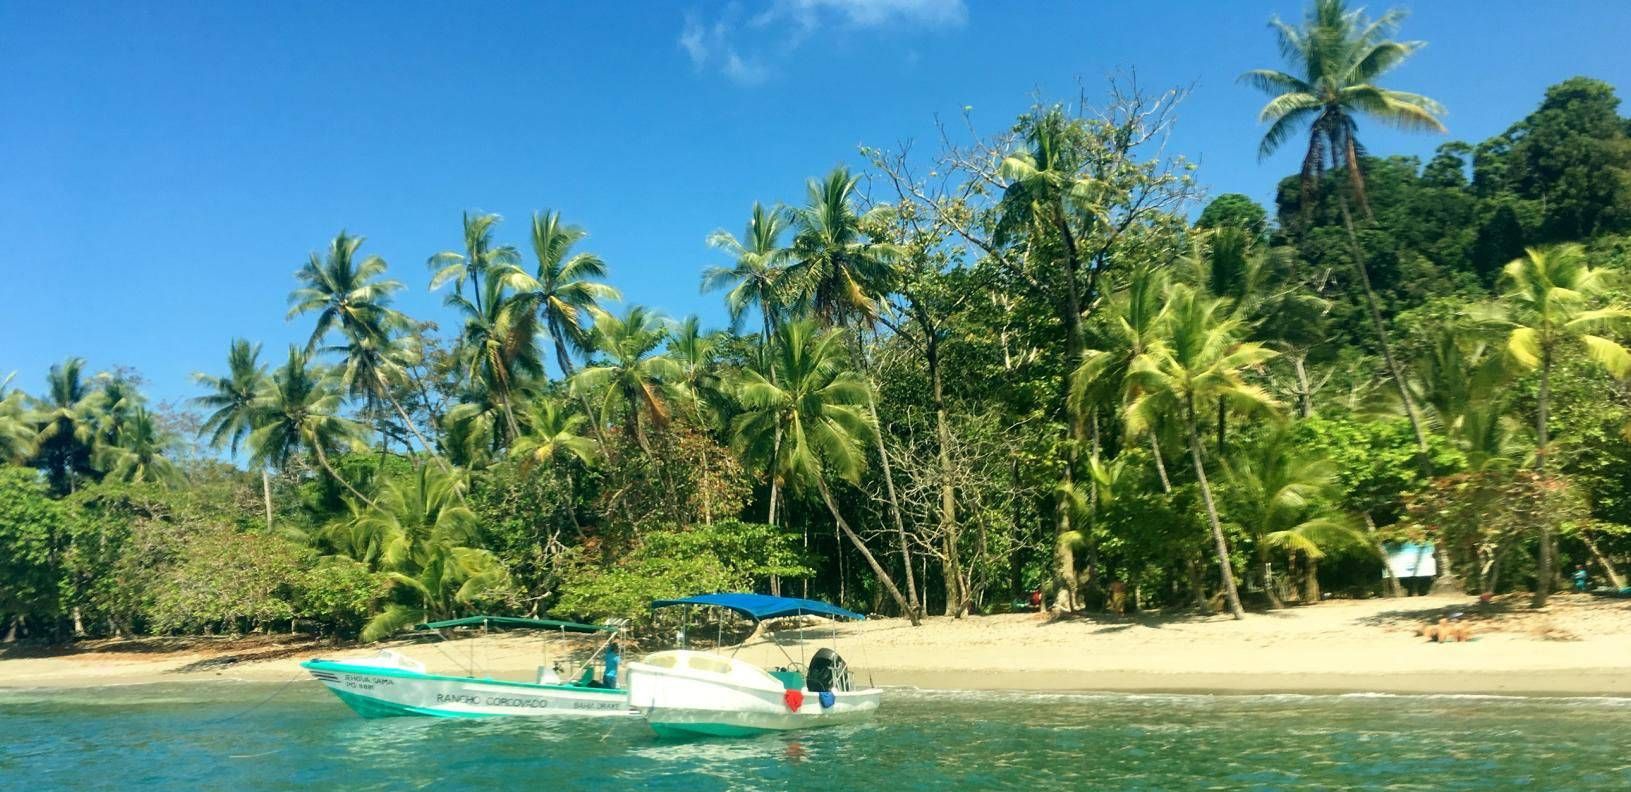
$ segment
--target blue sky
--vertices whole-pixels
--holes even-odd
[[[1233,81],[1246,68],[1277,65],[1268,17],[1300,18],[1300,2],[989,3],[954,0],[774,0],[752,3],[191,3],[0,3],[0,375],[18,370],[17,385],[38,392],[50,363],[81,354],[97,369],[119,364],[139,368],[156,400],[194,396],[190,372],[221,369],[230,337],[264,341],[269,359],[310,330],[308,321],[283,319],[294,269],[341,228],[362,234],[409,287],[399,305],[420,318],[450,319],[438,296],[425,292],[427,256],[458,245],[461,210],[502,213],[504,240],[523,246],[528,213],[551,207],[592,232],[585,248],[602,254],[628,300],[721,322],[718,296],[698,294],[698,271],[721,260],[702,241],[716,227],[739,231],[753,200],[799,202],[805,179],[855,157],[857,144],[932,143],[935,115],[953,117],[967,104],[985,129],[1001,129],[1037,95],[1071,99],[1080,81],[1096,90],[1111,69],[1134,67],[1146,87],[1191,86],[1171,148],[1201,162],[1200,178],[1212,193],[1244,192],[1267,204],[1275,180],[1297,166],[1294,152],[1256,161],[1258,95]],[[1624,38],[1631,29],[1631,2],[1437,0],[1414,3],[1402,35],[1431,43],[1388,84],[1433,95],[1448,107],[1452,138],[1482,140],[1532,109],[1546,86],[1578,73],[1631,85]],[[1376,152],[1427,154],[1444,139],[1368,129],[1363,134]]]

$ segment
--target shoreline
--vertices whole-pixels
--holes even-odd
[[[1392,600],[1335,601],[1255,615],[1240,623],[1218,616],[1075,616],[1061,620],[1030,614],[927,619],[920,628],[895,618],[771,631],[735,650],[739,657],[767,668],[800,656],[794,647],[806,633],[811,645],[834,643],[860,677],[884,686],[954,691],[1232,695],[1305,694],[1487,695],[1529,697],[1631,697],[1631,602],[1567,596],[1541,612],[1525,609],[1508,600],[1483,609],[1466,596],[1434,596]],[[298,662],[318,656],[333,659],[371,655],[386,647],[422,660],[433,673],[462,674],[472,658],[485,677],[530,680],[540,664],[566,656],[564,647],[513,633],[461,639],[455,652],[437,644],[399,641],[370,646],[337,647],[280,636],[257,636],[241,640],[178,638],[88,642],[64,651],[10,649],[0,654],[0,690],[66,691],[130,684],[193,684],[212,681],[289,682],[304,676]],[[1474,637],[1467,643],[1431,644],[1416,634],[1419,628],[1448,613],[1462,613]]]

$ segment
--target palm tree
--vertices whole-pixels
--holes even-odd
[[[601,311],[602,303],[620,300],[622,295],[613,287],[599,281],[607,276],[607,266],[596,254],[584,252],[572,253],[572,247],[587,236],[587,232],[578,226],[564,225],[558,212],[547,212],[533,214],[531,229],[532,246],[537,263],[536,275],[528,275],[518,269],[509,270],[506,276],[520,297],[535,305],[554,344],[558,364],[564,378],[569,378],[575,373],[568,347],[583,351],[590,347],[590,318]]]
[[[391,296],[404,286],[394,279],[381,279],[389,266],[381,257],[371,255],[358,262],[357,253],[364,238],[348,235],[343,229],[330,243],[325,256],[313,252],[304,266],[295,275],[302,285],[290,294],[288,318],[316,312],[317,321],[306,347],[307,354],[313,352],[328,333],[338,328],[347,337],[378,336],[403,324],[401,314],[390,308]]]
[[[668,337],[668,328],[660,316],[641,306],[633,306],[621,317],[604,314],[597,319],[591,342],[595,350],[607,358],[605,364],[585,368],[573,377],[571,387],[586,400],[592,392],[601,394],[598,422],[609,424],[614,414],[621,414],[626,421],[625,426],[648,455],[652,453],[645,424],[664,429],[671,418],[672,404],[676,397],[684,398],[678,386],[684,372],[673,359],[657,352]]]
[[[444,251],[433,255],[426,263],[433,271],[429,287],[433,292],[450,280],[454,282],[455,296],[462,296],[467,281],[470,285],[478,313],[486,309],[482,301],[489,292],[484,290],[484,278],[500,277],[496,272],[519,264],[519,252],[512,246],[495,246],[493,242],[493,229],[503,219],[497,214],[472,214],[466,211],[462,216],[464,252]]]
[[[99,445],[95,454],[98,466],[106,471],[106,475],[120,481],[158,483],[168,485],[178,483],[181,479],[180,472],[164,455],[172,444],[173,438],[159,428],[148,411],[138,405],[118,429],[117,435],[111,443]]]
[[[856,320],[869,325],[877,318],[880,307],[877,297],[890,273],[888,262],[897,252],[893,245],[870,241],[862,229],[863,216],[857,214],[852,201],[859,177],[851,176],[847,168],[839,166],[824,179],[808,181],[808,205],[793,212],[797,232],[788,255],[792,261],[785,271],[793,298],[802,307],[814,313],[826,326],[845,326]]]
[[[1357,116],[1363,114],[1404,130],[1446,132],[1439,118],[1445,111],[1437,102],[1422,95],[1382,88],[1373,82],[1425,45],[1421,42],[1401,42],[1388,39],[1403,19],[1403,11],[1390,11],[1372,22],[1361,10],[1348,11],[1343,0],[1314,0],[1303,27],[1297,28],[1275,18],[1270,24],[1278,34],[1281,53],[1302,76],[1265,68],[1248,72],[1239,79],[1274,96],[1259,113],[1260,122],[1272,122],[1259,145],[1259,158],[1266,157],[1292,136],[1297,127],[1307,122],[1310,134],[1301,172],[1305,208],[1312,188],[1329,164],[1346,169],[1349,186],[1366,217],[1371,217],[1361,169],[1361,146],[1357,138]],[[1426,435],[1393,352],[1348,208],[1346,195],[1337,193],[1350,243],[1355,273],[1364,293],[1373,328],[1422,453],[1427,451]]]
[[[780,239],[788,225],[788,212],[780,206],[768,208],[755,201],[745,233],[740,240],[722,229],[709,234],[708,244],[731,255],[735,265],[710,267],[703,272],[702,287],[705,292],[727,288],[726,303],[733,329],[739,328],[743,317],[750,308],[757,308],[762,319],[761,340],[767,343],[774,331],[783,302],[784,278],[791,250],[781,247]]]
[[[1229,556],[1229,549],[1205,470],[1198,406],[1224,397],[1240,408],[1267,408],[1275,406],[1270,396],[1259,387],[1244,382],[1242,370],[1262,364],[1276,354],[1258,343],[1238,341],[1245,328],[1239,319],[1228,314],[1226,301],[1204,296],[1188,285],[1180,284],[1170,287],[1155,340],[1128,366],[1128,393],[1131,399],[1125,410],[1128,433],[1146,431],[1164,414],[1177,413],[1187,430],[1190,454],[1210,523],[1225,594],[1234,618],[1244,618]]]
[[[1539,371],[1535,421],[1537,466],[1544,474],[1550,450],[1549,418],[1551,376],[1561,354],[1573,347],[1617,377],[1631,376],[1631,351],[1603,333],[1623,333],[1631,329],[1631,310],[1619,307],[1594,307],[1606,296],[1609,286],[1608,272],[1588,265],[1583,248],[1577,244],[1565,244],[1547,248],[1528,248],[1526,255],[1507,264],[1501,274],[1506,287],[1499,300],[1497,326],[1505,331],[1508,356],[1520,369]],[[1534,600],[1536,608],[1545,605],[1555,573],[1555,539],[1549,521],[1542,521],[1540,556]]]
[[[502,409],[509,438],[515,437],[521,431],[514,415],[514,403],[517,392],[524,389],[529,378],[542,376],[544,369],[536,343],[537,315],[530,304],[509,295],[504,280],[496,277],[483,282],[483,298],[472,302],[457,293],[448,296],[447,303],[455,307],[463,316],[464,324],[459,340],[459,347],[468,379],[480,383]]]
[[[509,450],[512,457],[521,461],[523,467],[541,464],[549,465],[572,457],[586,464],[593,463],[597,450],[594,441],[580,433],[588,420],[586,416],[568,411],[557,400],[545,397],[533,400],[526,413],[526,429]]]
[[[1103,350],[1086,350],[1081,364],[1073,372],[1067,405],[1075,415],[1086,415],[1093,404],[1115,404],[1123,401],[1129,368],[1154,342],[1169,280],[1165,272],[1153,266],[1139,266],[1130,273],[1125,287],[1112,295],[1101,311]],[[1148,433],[1152,454],[1163,490],[1170,492],[1171,485],[1161,449],[1159,433],[1153,430]]]
[[[91,456],[96,439],[95,392],[85,381],[83,375],[85,362],[82,358],[74,357],[52,366],[49,373],[47,395],[35,403],[30,422],[37,427],[33,444],[35,464],[44,469],[56,493],[66,493],[75,490],[79,477],[93,472]]]
[[[387,481],[372,504],[356,511],[350,523],[338,526],[335,544],[373,558],[358,558],[386,574],[392,583],[394,602],[370,621],[361,635],[365,641],[378,640],[407,625],[430,619],[452,617],[458,610],[504,582],[505,569],[489,551],[477,548],[476,516],[459,495],[465,484],[456,476],[422,465],[409,482]]]
[[[266,381],[256,402],[256,414],[251,418],[256,427],[248,437],[251,464],[286,469],[296,454],[303,450],[311,452],[325,472],[364,504],[372,502],[334,469],[328,457],[328,450],[359,444],[360,429],[356,424],[338,414],[342,399],[337,387],[322,369],[311,365],[307,353],[291,344],[287,361]]]
[[[390,307],[392,295],[403,287],[398,280],[381,279],[389,266],[381,257],[371,256],[357,262],[357,252],[364,239],[341,232],[330,244],[327,255],[321,259],[314,253],[296,277],[305,285],[291,294],[289,317],[317,312],[317,324],[306,346],[309,354],[332,332],[338,330],[345,342],[324,349],[344,356],[339,371],[342,385],[353,395],[364,397],[368,413],[377,413],[381,404],[389,404],[407,429],[428,455],[435,451],[392,391],[392,386],[407,382],[409,369],[418,362],[417,344],[403,333],[409,323],[404,315]]]
[[[1374,21],[1365,17],[1363,9],[1348,10],[1344,0],[1314,0],[1301,29],[1274,18],[1269,24],[1276,31],[1282,55],[1301,76],[1273,69],[1256,69],[1243,74],[1240,80],[1274,97],[1260,110],[1259,121],[1271,123],[1259,146],[1260,159],[1274,153],[1304,122],[1309,126],[1309,138],[1301,173],[1305,199],[1329,162],[1331,167],[1345,167],[1355,199],[1368,217],[1370,213],[1360,166],[1362,147],[1357,138],[1357,117],[1362,114],[1402,130],[1444,133],[1443,107],[1427,96],[1379,87],[1374,82],[1426,45],[1421,41],[1400,42],[1386,38],[1397,30],[1405,15],[1401,10],[1391,10]]]
[[[15,375],[13,373],[0,380],[0,462],[20,462],[34,453],[35,430],[29,419],[26,394],[18,390],[9,389],[9,384]]]
[[[200,436],[207,436],[210,447],[217,449],[227,447],[235,457],[242,443],[256,427],[257,407],[256,401],[264,388],[267,378],[265,368],[259,362],[261,346],[242,339],[234,339],[229,348],[228,374],[222,378],[200,373],[194,373],[194,381],[210,389],[211,393],[192,399],[193,403],[210,411],[200,426]],[[263,464],[261,471],[264,504],[268,529],[272,529],[273,513],[269,471]]]
[[[1306,579],[1312,580],[1326,549],[1344,545],[1371,547],[1385,558],[1385,554],[1349,525],[1331,506],[1334,496],[1335,468],[1328,460],[1299,452],[1289,432],[1284,427],[1272,427],[1252,442],[1238,446],[1225,462],[1225,474],[1231,486],[1232,503],[1238,510],[1234,520],[1256,539],[1258,580],[1272,608],[1284,606],[1274,584],[1269,552],[1276,549],[1305,558],[1310,566]],[[1304,588],[1312,591],[1317,582]]]
[[[840,332],[819,332],[808,320],[784,323],[777,331],[770,353],[774,377],[749,369],[738,394],[744,411],[732,423],[733,444],[742,458],[762,464],[795,489],[815,488],[841,531],[857,549],[903,613],[916,625],[920,617],[839,510],[827,481],[828,471],[853,484],[858,481],[867,459],[862,443],[875,429],[866,414],[867,381],[849,367]]]

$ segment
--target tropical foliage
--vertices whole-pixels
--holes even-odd
[[[1560,569],[1584,564],[1617,587],[1631,551],[1631,320],[1631,141],[1612,86],[1582,76],[1549,88],[1534,112],[1481,143],[1446,142],[1427,163],[1367,150],[1361,123],[1442,134],[1444,111],[1433,99],[1383,85],[1422,43],[1395,39],[1405,18],[1314,0],[1300,24],[1271,23],[1286,67],[1248,72],[1242,80],[1265,91],[1263,154],[1297,141],[1303,165],[1279,181],[1273,208],[1236,193],[1203,202],[1200,170],[1165,150],[1180,97],[1116,85],[1099,104],[1036,104],[994,135],[942,133],[937,150],[862,148],[859,159],[750,205],[743,234],[712,232],[699,286],[722,296],[721,327],[619,302],[619,264],[591,252],[587,231],[543,210],[514,232],[495,214],[466,212],[453,248],[428,256],[429,277],[408,278],[343,231],[301,261],[288,300],[301,341],[269,361],[256,341],[235,339],[186,405],[148,402],[138,373],[69,358],[43,372],[0,380],[0,636],[52,639],[88,634],[300,630],[372,639],[422,620],[487,611],[637,617],[651,598],[727,587],[792,592],[906,619],[1005,610],[1037,591],[1058,609],[1250,610],[1400,591],[1382,564],[1392,542],[1435,541],[1445,586],[1550,595]],[[436,316],[407,316],[398,300],[407,289],[440,290],[446,307]]]

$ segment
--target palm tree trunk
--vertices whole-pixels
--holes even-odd
[[[1540,515],[1540,542],[1536,584],[1532,599],[1532,607],[1538,608],[1546,606],[1556,573],[1555,564],[1555,536],[1550,515]],[[1548,467],[1549,443],[1548,415],[1550,391],[1551,348],[1543,343],[1541,353],[1540,378],[1537,397],[1537,442],[1536,465],[1541,475],[1545,477]]]
[[[331,477],[365,504],[370,507],[375,507],[374,502],[355,488],[350,482],[345,479],[333,468],[320,444],[313,444],[312,448],[321,466]]]
[[[913,626],[919,626],[920,617],[917,611],[910,608],[906,599],[889,575],[881,566],[862,540],[851,528],[842,516],[823,478],[816,477],[817,487],[837,526],[859,552],[871,568],[875,576],[896,603],[906,615]]]
[[[1272,574],[1271,562],[1266,551],[1259,541],[1258,558],[1259,573],[1262,587],[1271,609],[1279,609],[1284,608],[1284,603],[1275,589]]]
[[[1353,263],[1356,275],[1360,281],[1370,319],[1391,378],[1394,382],[1417,442],[1419,452],[1424,455],[1428,452],[1426,436],[1416,407],[1401,369],[1393,353],[1386,326],[1379,309],[1378,301],[1369,278],[1363,250],[1359,243],[1345,195],[1339,192],[1339,205],[1354,259]]]
[[[1152,428],[1150,435],[1150,447],[1163,493],[1170,495],[1172,491],[1172,486],[1164,460],[1158,438]]]
[[[267,468],[262,467],[261,473],[266,521],[268,531],[273,530],[273,508],[271,496],[271,490],[270,477]]]
[[[1624,578],[1613,564],[1601,551],[1596,543],[1585,532],[1581,532],[1579,536],[1593,557],[1602,568],[1616,591],[1626,589],[1626,582]]]
[[[1208,516],[1217,556],[1220,566],[1222,586],[1232,615],[1237,620],[1243,619],[1245,614],[1241,604],[1229,556],[1229,551],[1204,467],[1197,423],[1192,401],[1188,411],[1190,453]]]
[[[392,406],[411,434],[418,440],[422,449],[434,459],[445,473],[452,474],[452,469],[440,455],[435,453],[431,444],[418,429],[415,423],[407,413],[398,400],[386,390],[386,384],[376,371],[376,384],[380,392]]]
[[[1383,567],[1386,597],[1395,598],[1405,596],[1400,582],[1394,574],[1385,548],[1376,537],[1377,531],[1374,520],[1368,512],[1364,512],[1362,516],[1366,526],[1371,545]]]
[[[915,617],[923,611],[923,605],[918,599],[910,549],[892,473],[892,465],[881,432],[881,427],[877,412],[875,394],[876,386],[872,379],[872,372],[869,364],[867,369],[867,406],[874,430],[874,437],[884,479],[890,514],[896,529],[899,550],[903,565],[908,604]],[[860,330],[853,335],[857,360],[869,362],[863,351]]]

